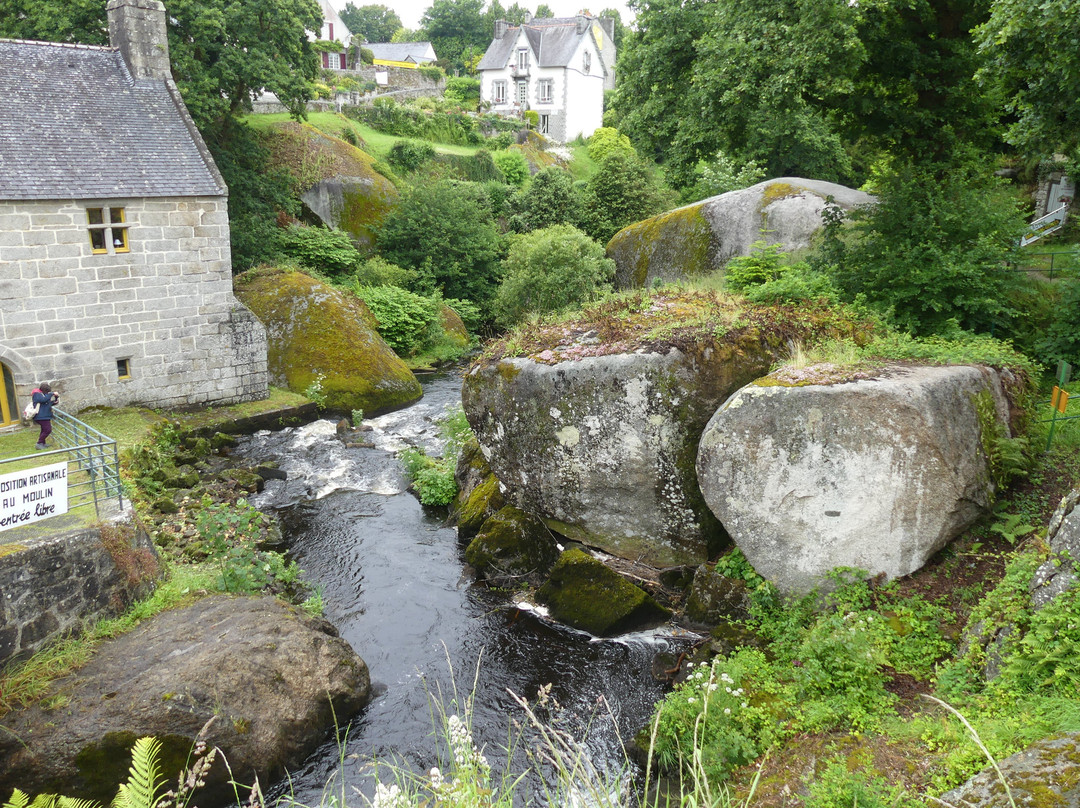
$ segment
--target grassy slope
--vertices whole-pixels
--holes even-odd
[[[374,156],[385,160],[396,141],[409,139],[381,133],[370,127],[352,120],[338,113],[314,113],[309,113],[307,123],[335,137],[341,137],[344,130],[351,129],[366,145],[362,147]],[[264,129],[272,124],[292,119],[287,113],[251,114],[244,119],[254,129]],[[465,146],[436,143],[432,142],[433,146],[437,152],[446,154],[469,155],[475,154],[482,146]]]

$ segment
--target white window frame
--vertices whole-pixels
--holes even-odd
[[[538,103],[552,103],[554,91],[554,79],[539,79],[538,96]]]
[[[515,63],[518,70],[527,70],[529,67],[529,50],[526,48],[518,48]]]
[[[550,114],[542,113],[539,115],[538,130],[538,134],[547,135],[550,133]]]
[[[506,98],[507,82],[504,80],[497,80],[493,82],[493,98],[495,104],[506,104]]]

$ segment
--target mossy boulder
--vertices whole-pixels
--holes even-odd
[[[328,621],[307,616],[271,597],[239,598],[217,595],[148,619],[130,632],[101,644],[88,664],[52,684],[65,699],[61,708],[39,703],[7,713],[4,720],[8,732],[0,733],[0,793],[9,794],[14,786],[32,793],[50,791],[101,802],[111,800],[130,765],[130,746],[139,737],[154,736],[165,742],[163,778],[173,783],[200,728],[215,715],[206,741],[222,750],[230,769],[219,755],[198,798],[200,804],[225,805],[237,799],[229,781],[270,783],[297,769],[339,723],[344,723],[369,700],[370,684],[367,667]]]
[[[1031,585],[1033,606],[1038,609],[1047,605],[1061,593],[1075,586],[1078,578],[1077,564],[1080,560],[1080,488],[1076,488],[1064,497],[1049,522],[1046,539],[1052,556],[1037,569]]]
[[[320,383],[327,410],[347,412],[361,408],[367,415],[399,408],[421,398],[421,386],[409,369],[376,332],[372,315],[363,302],[296,270],[265,268],[243,273],[235,279],[236,294],[263,322],[268,334],[268,366],[273,383],[302,394],[315,382]]]
[[[465,555],[466,561],[475,568],[478,574],[493,586],[511,589],[527,585],[536,586],[542,582],[560,554],[555,539],[542,521],[512,506],[506,506],[484,521],[478,533],[468,546]]]
[[[763,239],[768,243],[778,243],[787,252],[809,247],[814,236],[823,226],[822,214],[829,196],[843,210],[873,203],[873,197],[866,193],[828,182],[786,177],[766,181],[750,187],[709,198],[631,225],[615,234],[607,246],[607,255],[616,262],[615,286],[623,289],[650,285],[656,279],[667,281],[705,276],[721,268],[734,256],[750,255],[753,242]]]
[[[464,322],[454,309],[443,303],[440,312],[440,321],[445,335],[455,346],[463,349],[469,346],[471,338]]]
[[[668,618],[669,613],[646,592],[615,573],[589,554],[577,548],[570,548],[563,552],[552,569],[548,580],[538,591],[538,598],[548,606],[552,616],[562,622],[597,636],[610,636],[646,626],[657,624]]]
[[[348,232],[363,250],[374,246],[376,230],[387,214],[398,203],[398,192],[390,181],[374,170],[375,159],[365,152],[308,124],[289,121],[275,124],[261,135],[271,152],[272,164],[287,171],[293,179],[294,190],[311,212],[330,227]]]
[[[1069,733],[1037,742],[1027,749],[999,762],[997,768],[989,767],[959,787],[943,794],[939,803],[960,808],[1008,808],[1013,805],[1028,808],[1080,808],[1080,734]],[[1002,784],[1002,779],[1010,785],[1008,793]]]
[[[741,620],[749,618],[750,603],[749,590],[742,580],[727,577],[717,572],[714,565],[701,565],[695,572],[685,606],[685,615],[692,622],[711,626],[734,620]]]
[[[455,476],[458,492],[451,506],[451,515],[457,526],[459,538],[464,540],[475,536],[485,521],[506,505],[498,480],[492,472],[474,436],[469,436],[459,455]]]

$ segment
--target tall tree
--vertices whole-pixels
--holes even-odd
[[[366,5],[358,7],[351,2],[347,2],[340,14],[342,20],[353,35],[362,37],[369,42],[378,43],[389,42],[397,30],[402,27],[402,22],[397,13],[385,5],[380,4]]]
[[[436,0],[425,12],[421,21],[422,31],[426,39],[430,40],[440,59],[451,61],[459,65],[463,63],[464,58],[485,50],[491,40],[492,33],[483,12],[484,0]]]
[[[614,21],[614,32],[613,39],[616,49],[621,49],[627,28],[622,22],[621,15],[617,9],[611,8],[606,8],[600,14],[601,17],[611,17]]]
[[[62,2],[44,0],[0,0],[0,36],[20,39],[68,42],[95,45],[108,45],[108,28],[105,16],[105,4],[99,0],[66,0]]]
[[[976,30],[978,44],[987,61],[980,77],[997,84],[1003,92],[1007,109],[1013,119],[1008,131],[1008,140],[1028,153],[1038,156],[1046,156],[1058,151],[1068,154],[1075,161],[1080,161],[1080,48],[1076,47],[1080,25],[1075,0],[1046,0],[1036,3],[1029,0],[995,0],[989,19]]]
[[[535,17],[538,18],[554,18],[555,16],[554,12],[547,3],[542,3],[537,6]]]

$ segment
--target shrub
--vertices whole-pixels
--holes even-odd
[[[440,67],[432,65],[423,65],[418,68],[419,73],[430,81],[439,81],[445,77],[445,73]]]
[[[468,299],[483,305],[493,296],[497,283],[498,259],[501,247],[500,236],[491,213],[490,202],[482,187],[475,184],[445,180],[413,188],[384,221],[378,241],[380,251],[387,260],[418,271],[417,291],[439,291],[447,297]]]
[[[528,314],[553,312],[589,301],[608,288],[614,273],[614,262],[605,256],[603,247],[570,225],[556,225],[515,238],[504,264],[504,279],[497,293],[494,306],[498,322],[508,326],[515,324]]]
[[[410,140],[400,140],[393,144],[388,155],[389,162],[405,171],[415,171],[434,156],[435,152],[433,146],[425,142]]]
[[[406,269],[396,265],[379,256],[375,256],[361,263],[353,276],[355,285],[371,287],[384,286],[395,286],[408,289],[418,276],[414,270]]]
[[[751,161],[738,166],[722,152],[718,152],[712,160],[699,162],[694,175],[694,183],[680,192],[680,202],[685,204],[751,186],[765,179],[765,169],[758,163]]]
[[[373,64],[374,60],[374,52],[369,48],[360,47],[360,59],[362,64],[369,65]]]
[[[729,287],[740,290],[778,279],[784,270],[783,263],[786,254],[782,252],[780,244],[767,244],[763,239],[753,242],[750,256],[736,256],[729,261],[725,268],[725,279]]]
[[[502,132],[488,139],[491,149],[496,151],[506,149],[515,143],[515,133],[511,132]]]
[[[496,152],[492,154],[492,158],[504,177],[507,184],[519,187],[523,187],[530,175],[529,162],[520,151],[515,149]]]
[[[638,156],[628,137],[615,129],[606,127],[601,127],[596,130],[588,140],[588,156],[598,163],[613,153],[619,153],[629,157]]]
[[[516,212],[511,220],[512,227],[520,232],[534,230],[558,224],[576,224],[580,199],[574,187],[573,177],[565,170],[556,166],[551,166],[539,171],[532,179],[527,188],[519,192],[512,201],[512,206]]]
[[[293,225],[279,231],[278,238],[282,251],[305,267],[325,273],[331,276],[345,274],[355,267],[360,259],[360,254],[346,233],[321,227],[312,227]]]
[[[450,505],[457,493],[455,472],[462,447],[472,433],[462,408],[458,407],[444,418],[440,425],[440,433],[444,446],[441,457],[430,457],[422,449],[410,448],[402,451],[399,456],[422,504],[442,506]]]
[[[447,77],[444,96],[447,100],[458,103],[464,107],[470,107],[475,108],[480,99],[480,79],[464,76]]]
[[[588,181],[582,196],[582,228],[597,241],[606,244],[615,233],[628,225],[656,214],[667,206],[670,195],[637,156],[620,151],[614,151],[601,160],[597,171]]]
[[[400,355],[407,356],[416,353],[432,340],[440,330],[440,317],[441,299],[425,297],[395,286],[354,286],[352,290],[368,307],[378,322],[377,330],[390,347]]]

